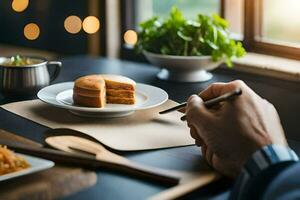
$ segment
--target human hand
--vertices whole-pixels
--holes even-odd
[[[203,155],[209,164],[217,170],[225,175],[233,177],[239,174],[244,164],[251,155],[257,150],[265,145],[274,144],[287,145],[287,144],[277,111],[272,104],[260,97],[242,81],[235,81],[228,83],[216,83],[212,85],[198,95],[194,95],[189,98],[186,108],[187,123],[190,128],[191,135],[195,140],[197,145],[201,146]],[[208,109],[204,106],[203,102],[239,88],[242,90],[243,94],[229,101],[224,102],[213,108]]]

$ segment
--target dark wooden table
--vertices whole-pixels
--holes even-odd
[[[138,82],[150,84],[161,88],[167,91],[171,99],[180,102],[184,101],[192,94],[197,93],[202,90],[210,84],[217,81],[225,82],[237,79],[243,80],[259,94],[274,104],[278,110],[290,144],[300,154],[300,129],[299,125],[300,117],[300,83],[286,81],[238,72],[233,70],[223,69],[214,70],[214,78],[210,81],[203,83],[180,83],[161,81],[156,78],[159,69],[150,65],[123,61],[109,60],[102,58],[94,58],[81,56],[63,59],[63,69],[56,82],[72,81],[78,77],[89,74],[96,73],[115,73],[124,75],[132,78]],[[154,183],[142,181],[123,175],[108,171],[98,170],[98,183],[93,187],[83,191],[64,198],[65,199],[144,199],[169,187]],[[164,168],[183,169],[189,170],[191,166],[189,164],[190,161],[196,159],[200,156],[199,150],[194,146],[186,147],[124,154],[131,159],[143,163]],[[0,109],[0,128],[16,133],[20,135],[39,142],[43,142],[43,134],[48,128],[32,122]],[[231,185],[230,181],[223,179],[197,191],[186,198],[192,199],[225,199],[228,195]],[[6,99],[0,96],[0,104],[22,100],[26,98],[14,98]],[[189,155],[186,159],[177,159],[175,155]]]

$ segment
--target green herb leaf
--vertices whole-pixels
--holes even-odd
[[[186,20],[178,8],[173,7],[168,18],[164,19],[157,17],[153,17],[146,21],[140,24],[141,31],[137,34],[139,39],[135,47],[139,53],[144,50],[155,53],[168,55],[191,56],[211,55],[214,61],[224,60],[228,67],[232,67],[232,59],[244,56],[246,52],[241,43],[240,42],[236,42],[230,38],[228,28],[228,22],[216,14],[211,16],[199,14],[196,20]]]

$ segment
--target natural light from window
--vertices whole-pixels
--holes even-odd
[[[262,18],[261,39],[266,41],[270,41],[280,43],[292,43],[295,45],[300,45],[300,25],[299,21],[300,17],[300,0],[263,0]]]
[[[154,16],[159,16],[164,17],[168,16],[169,13],[172,7],[175,6],[179,8],[183,13],[186,18],[190,19],[194,19],[197,15],[199,13],[208,14],[219,13],[220,9],[220,0],[165,0],[136,0],[136,13],[137,19],[136,23],[137,25],[142,21],[146,20],[151,17]]]

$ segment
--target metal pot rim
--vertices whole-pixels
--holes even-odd
[[[21,57],[28,57],[26,58],[41,60],[41,62],[36,64],[29,65],[17,66],[12,66],[4,65],[1,63],[0,62],[0,67],[9,68],[22,68],[20,69],[27,68],[31,68],[45,66],[48,62],[48,60],[42,57],[35,56],[31,56],[21,55]],[[12,57],[10,56],[0,56],[0,60],[3,59],[9,59]]]

